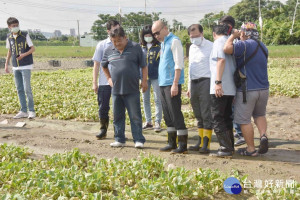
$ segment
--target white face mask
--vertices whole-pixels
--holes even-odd
[[[201,45],[203,41],[203,37],[199,37],[195,38],[190,38],[191,43],[196,45],[199,46]]]
[[[153,37],[144,37],[144,39],[147,43],[151,43],[153,41]]]
[[[15,33],[19,32],[20,28],[18,27],[12,27],[11,30],[11,32]]]

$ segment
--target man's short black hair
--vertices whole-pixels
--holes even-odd
[[[111,28],[117,25],[119,25],[119,22],[115,20],[111,20],[107,22],[106,25],[107,30],[111,30]]]
[[[121,26],[117,28],[110,32],[110,37],[114,38],[117,37],[125,37],[125,32],[123,28],[123,26],[122,28]]]
[[[219,21],[219,24],[227,24],[228,26],[228,24],[232,26],[233,29],[235,25],[235,20],[232,16],[226,15],[227,16],[223,16]]]
[[[17,19],[13,17],[9,17],[7,20],[7,25],[9,26],[13,24],[19,24],[19,23],[18,19]]]
[[[218,25],[215,25],[213,28],[213,32],[218,35],[228,35],[229,26],[226,24],[222,24]]]
[[[189,26],[188,29],[188,35],[190,35],[190,32],[195,30],[197,27],[200,33],[203,33],[203,27],[199,24],[193,24]]]

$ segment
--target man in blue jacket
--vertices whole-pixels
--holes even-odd
[[[181,42],[179,38],[169,31],[166,25],[163,21],[159,20],[153,23],[152,32],[154,36],[157,40],[161,42],[161,50],[159,68],[158,76],[161,95],[162,106],[164,115],[164,119],[167,126],[168,138],[168,145],[165,147],[160,149],[160,151],[172,151],[172,153],[187,153],[187,141],[188,133],[181,110],[181,86],[184,82],[184,59],[183,48]],[[178,149],[176,143],[177,135],[178,137]]]

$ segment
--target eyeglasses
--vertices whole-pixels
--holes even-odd
[[[154,33],[153,34],[154,37],[159,36],[161,31],[164,27],[163,25],[162,28],[158,31]]]

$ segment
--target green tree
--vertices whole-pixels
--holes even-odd
[[[62,40],[63,42],[68,41],[68,37],[66,35],[63,35],[59,38],[61,42]]]
[[[291,21],[292,19],[294,14],[297,1],[298,0],[287,0],[286,5],[287,10],[289,18],[290,18]],[[300,2],[298,2],[298,4],[297,8],[295,21],[298,20],[300,20]]]
[[[121,17],[121,24],[122,26],[125,30],[128,37],[132,40],[138,42],[139,40],[139,34],[143,26],[147,24],[152,24],[154,20],[155,21],[160,19],[159,16],[162,13],[156,13],[146,14],[146,16],[144,12],[140,12],[136,13],[131,12],[131,13],[125,15]],[[106,38],[107,36],[106,25],[107,21],[111,20],[115,20],[120,21],[120,17],[119,14],[118,14],[114,16],[107,14],[108,15],[102,14],[97,15],[100,19],[96,20],[93,25],[91,29],[92,33],[95,34],[94,39],[98,40],[102,40]]]
[[[186,28],[183,24],[183,23],[178,21],[175,19],[173,19],[172,31],[178,30],[176,31],[181,30],[187,29]]]
[[[6,40],[7,36],[7,35],[9,32],[8,28],[2,28],[4,29],[0,29],[0,40],[3,40],[1,41]]]
[[[261,10],[263,22],[263,42],[269,45],[276,44],[276,45],[285,44],[300,44],[300,13],[300,5],[298,5],[297,10],[293,32],[294,33],[290,34],[290,30],[292,26],[292,22],[294,14],[296,4],[297,0],[288,0],[285,5],[279,1],[261,0]],[[199,21],[204,29],[204,37],[208,39],[212,40],[211,27],[216,24],[221,17],[225,15],[230,15],[234,17],[236,22],[236,26],[235,27],[239,29],[242,23],[248,21],[252,21],[258,25],[259,23],[258,0],[243,0],[230,8],[228,13],[221,12],[216,14],[212,13],[209,13],[204,16],[204,18]],[[258,26],[259,33],[261,33],[261,28],[262,27]]]
[[[132,41],[139,42],[139,34],[143,27],[145,25],[152,24],[154,20],[155,21],[159,19],[159,14],[144,14],[146,13],[142,12],[135,13],[132,12],[128,14],[125,14],[123,19],[122,26],[123,26],[125,30],[127,35]]]
[[[107,32],[106,23],[110,20],[117,20],[119,21],[120,16],[121,15],[117,14],[114,16],[113,16],[109,14],[100,14],[98,15],[99,19],[94,22],[92,27],[91,30],[91,31],[94,35],[94,39],[97,40],[102,40],[107,38]]]
[[[32,40],[45,41],[48,39],[41,33],[39,33],[29,32],[30,37]]]

